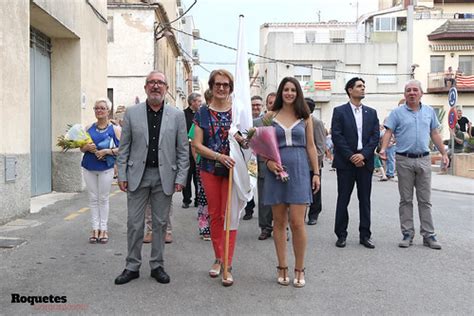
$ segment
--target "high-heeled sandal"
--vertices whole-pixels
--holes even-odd
[[[107,231],[100,231],[99,237],[98,239],[99,243],[104,244],[106,244],[107,243],[109,239],[108,236]]]
[[[94,244],[96,244],[98,242],[98,238],[99,232],[98,230],[92,230],[91,235],[89,238],[89,243]]]
[[[232,269],[233,268],[229,266],[227,269],[227,279],[224,279],[224,273],[222,273],[222,285],[226,287],[231,286],[232,286],[234,282],[233,277],[231,273]],[[222,269],[223,271],[223,268]]]
[[[278,271],[278,272],[283,271],[283,275],[282,277],[278,275],[277,279],[277,283],[284,286],[288,286],[290,282],[290,279],[288,275],[288,267],[284,267],[278,266],[276,267]]]
[[[301,279],[301,274],[305,275],[305,268],[301,269],[296,269],[296,268],[294,269],[295,273],[295,277],[293,283],[294,287],[299,288],[301,288],[305,286],[305,279]]]
[[[221,261],[219,259],[215,259],[215,260],[210,270],[209,271],[209,275],[211,278],[215,278],[219,276],[221,272]],[[216,265],[217,267],[217,268],[215,267]]]

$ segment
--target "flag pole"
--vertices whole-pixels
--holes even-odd
[[[224,264],[223,279],[227,281],[228,271],[228,263],[229,265],[228,258],[229,251],[230,233],[230,229],[231,207],[232,190],[233,176],[233,168],[232,166],[229,170],[228,191],[227,202],[225,216],[225,236],[224,259]]]

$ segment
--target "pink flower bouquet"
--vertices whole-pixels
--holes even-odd
[[[276,134],[276,129],[272,126],[264,126],[260,127],[253,128],[248,131],[247,137],[250,147],[255,154],[260,156],[266,159],[274,161],[282,166],[280,154]],[[282,182],[285,182],[289,180],[289,174],[284,170],[277,174],[277,179],[281,179]]]

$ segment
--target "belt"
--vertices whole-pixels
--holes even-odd
[[[409,153],[407,152],[401,153],[398,152],[395,154],[403,156],[410,158],[421,158],[426,156],[429,155],[429,152],[419,153],[421,154]]]

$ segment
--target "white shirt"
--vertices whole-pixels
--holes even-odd
[[[362,141],[362,131],[363,125],[362,108],[362,104],[358,107],[349,102],[351,106],[355,120],[357,128],[358,140],[357,150],[361,150],[363,148]]]

